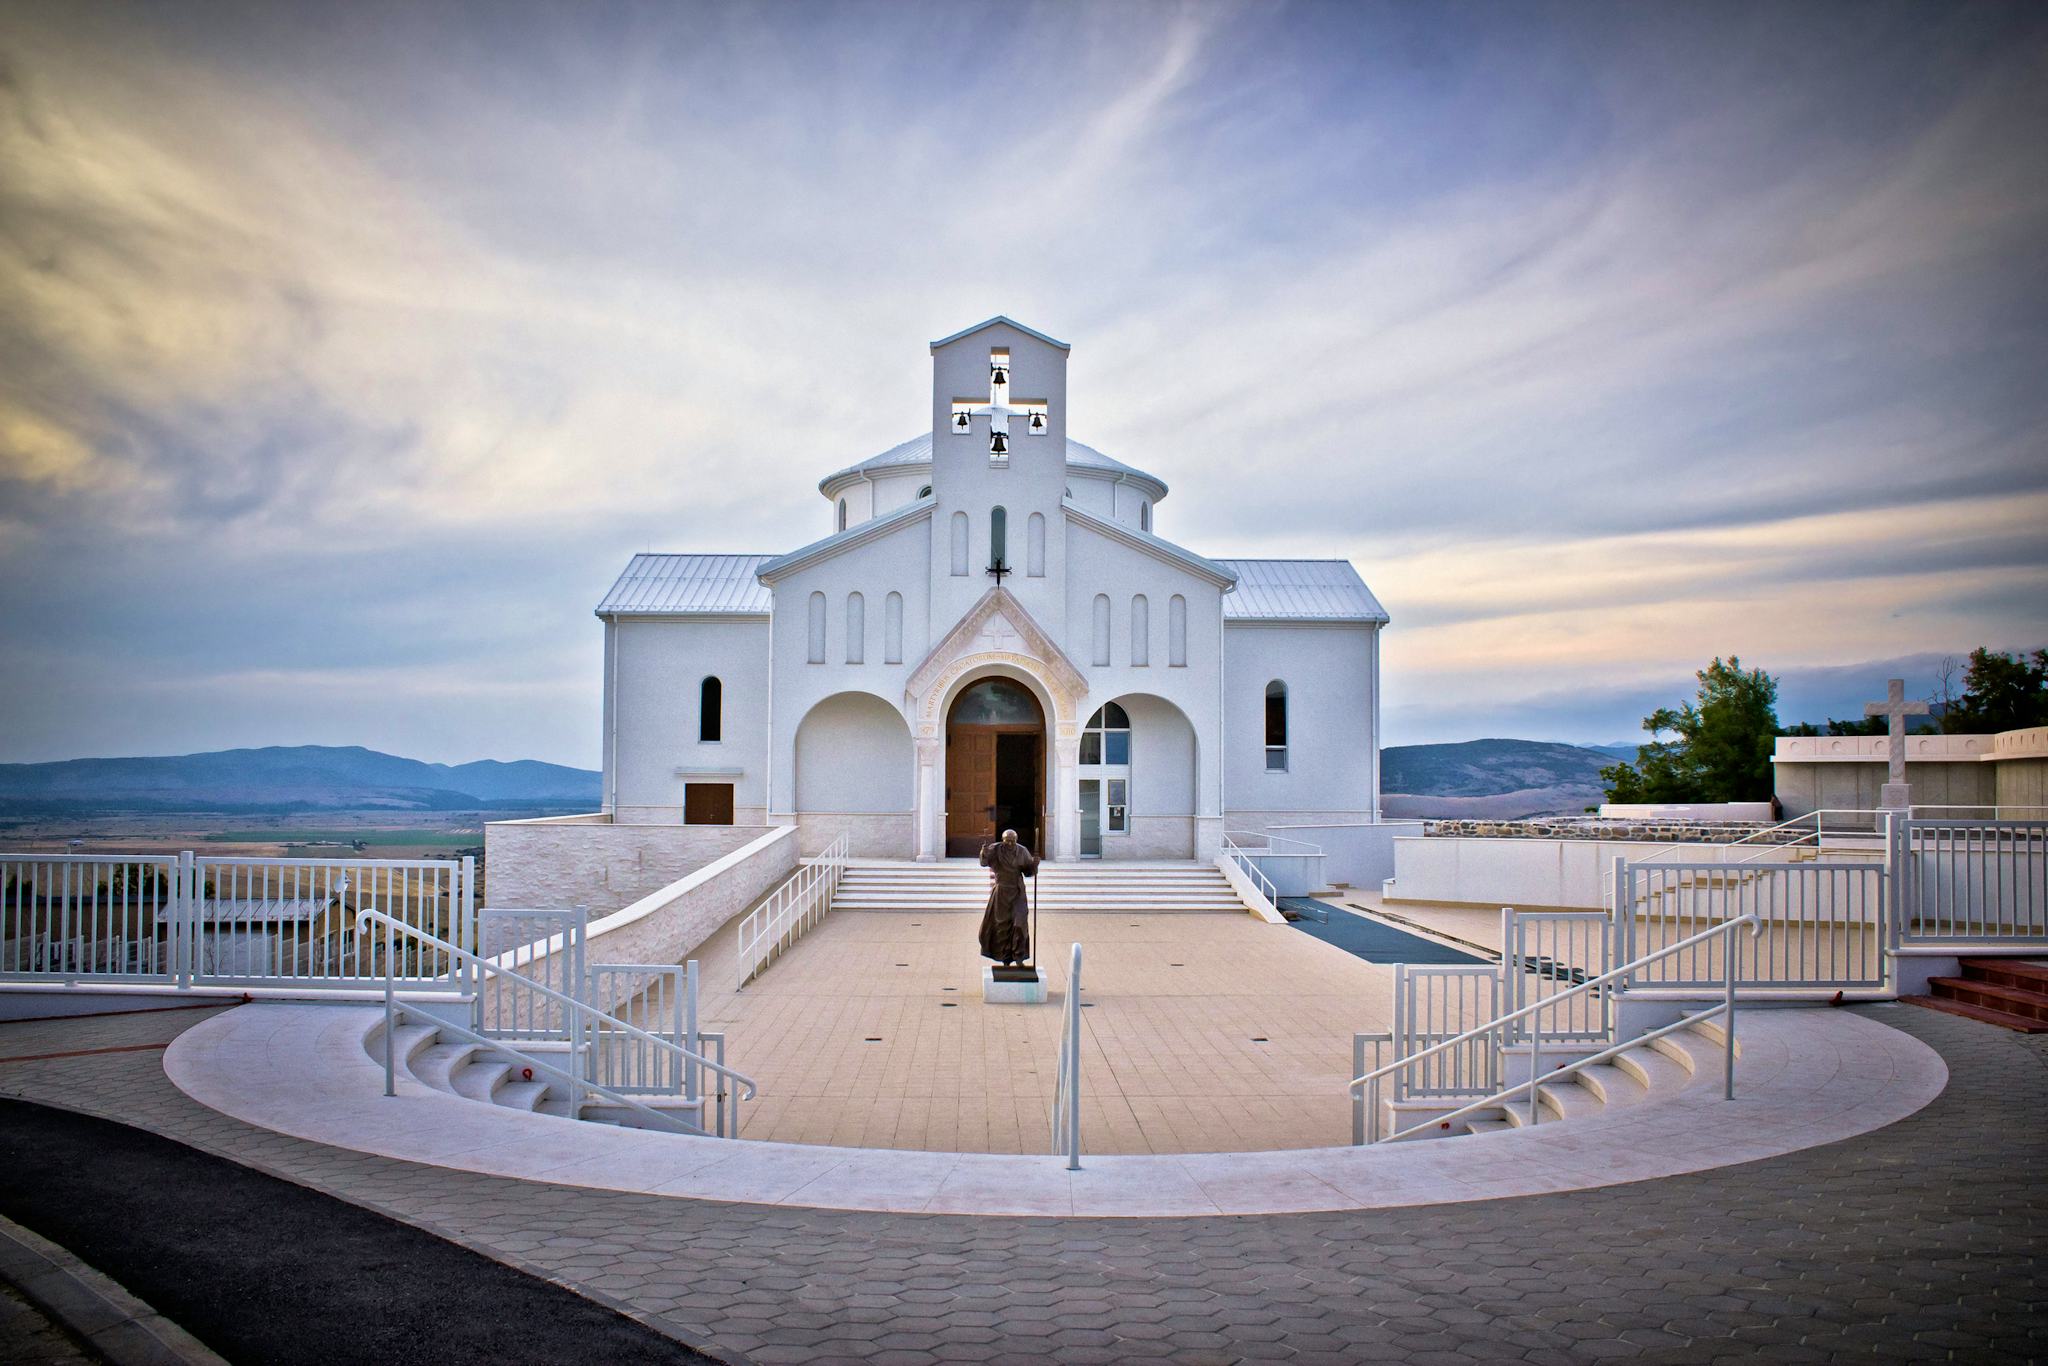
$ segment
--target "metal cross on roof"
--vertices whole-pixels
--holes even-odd
[[[952,405],[951,430],[956,436],[971,433],[973,417],[984,416],[989,419],[990,458],[995,461],[1006,461],[1009,453],[1009,417],[1025,417],[1025,431],[1031,435],[1044,435],[1049,429],[1049,403],[1042,399],[1011,399],[1009,352],[999,349],[990,353],[990,394],[986,403],[956,398]]]
[[[1889,756],[1887,788],[1905,786],[1904,724],[1906,716],[1929,714],[1929,704],[1925,701],[1905,699],[1904,680],[1895,678],[1888,681],[1887,701],[1866,703],[1865,717],[1884,716],[1889,718]],[[1886,807],[1894,805],[1887,791]]]

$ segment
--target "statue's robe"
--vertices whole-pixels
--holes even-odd
[[[996,842],[982,848],[979,863],[992,871],[993,883],[980,930],[981,955],[1002,964],[1020,963],[1031,957],[1029,903],[1023,879],[1034,875],[1039,861],[1024,844]]]

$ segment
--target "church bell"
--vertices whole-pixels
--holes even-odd
[[[1008,455],[1007,438],[1005,433],[999,431],[991,432],[990,447],[991,455]]]

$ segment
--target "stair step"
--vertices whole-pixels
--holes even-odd
[[[507,1080],[511,1073],[511,1065],[503,1061],[472,1061],[451,1073],[452,1090],[472,1100],[491,1101],[498,1086]]]
[[[454,1094],[453,1072],[465,1065],[478,1050],[476,1045],[465,1043],[447,1043],[437,1042],[419,1051],[411,1060],[409,1066],[416,1080],[434,1089]]]
[[[1593,1094],[1602,1104],[1609,1106],[1623,1106],[1632,1105],[1648,1099],[1649,1091],[1645,1083],[1632,1074],[1613,1064],[1595,1064],[1581,1069],[1576,1075],[1577,1085]]]
[[[1683,1087],[1691,1078],[1690,1069],[1682,1062],[1650,1046],[1642,1046],[1623,1053],[1616,1058],[1616,1067],[1634,1076],[1649,1092],[1665,1092]]]
[[[1582,1118],[1599,1112],[1603,1107],[1600,1098],[1585,1087],[1578,1085],[1575,1079],[1568,1078],[1558,1081],[1547,1081],[1539,1084],[1537,1089],[1541,1105],[1548,1108],[1564,1119]]]
[[[2032,960],[1976,957],[1960,959],[1959,968],[1964,978],[2039,992],[2048,992],[2048,963]]]
[[[1471,1134],[1480,1134],[1505,1131],[1517,1127],[1505,1118],[1494,1118],[1474,1117],[1466,1121],[1467,1132]]]
[[[2048,1033],[2048,1022],[1999,1010],[1990,1009],[1960,1001],[1931,996],[1906,996],[1899,998],[1902,1002],[1972,1019],[2028,1034]]]
[[[433,1044],[438,1038],[438,1027],[409,1024],[400,1024],[394,1032],[396,1045],[394,1056],[397,1067],[409,1069],[413,1058],[423,1049]],[[373,1052],[373,1056],[377,1056],[381,1063],[381,1056]]]
[[[1685,1067],[1694,1079],[1704,1076],[1719,1079],[1724,1075],[1725,1051],[1723,1044],[1703,1037],[1695,1030],[1685,1030],[1656,1039],[1650,1046]]]
[[[1930,994],[1942,999],[1953,1000],[1991,1010],[2048,1023],[2048,993],[1964,978],[1937,977],[1929,980]]]
[[[547,1082],[509,1081],[493,1093],[492,1100],[498,1105],[517,1110],[534,1111],[550,1089]]]

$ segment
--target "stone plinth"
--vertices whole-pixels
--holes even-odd
[[[994,964],[984,964],[982,972],[983,999],[986,1004],[1010,1004],[1025,1005],[1044,1004],[1047,999],[1047,987],[1043,971],[1039,970],[1031,981],[997,981]]]

